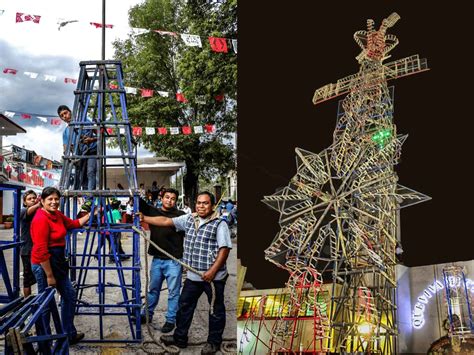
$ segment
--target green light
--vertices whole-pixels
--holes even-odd
[[[391,136],[392,136],[391,129],[383,129],[381,130],[380,130],[374,134],[373,134],[371,138],[372,140],[373,141],[378,144],[380,148],[383,148]]]

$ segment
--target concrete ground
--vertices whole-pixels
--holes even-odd
[[[231,346],[236,350],[236,302],[237,298],[236,289],[236,276],[237,272],[236,259],[236,242],[234,238],[232,248],[227,264],[230,275],[226,283],[225,296],[225,302],[227,314],[227,323],[223,338],[230,340]],[[207,338],[209,305],[204,294],[200,298],[193,320],[189,335],[190,347],[180,350],[180,354],[199,354]],[[70,347],[70,353],[75,354],[147,354],[140,348],[141,344],[129,343],[103,343],[99,344],[85,343],[81,343]],[[116,339],[131,338],[127,317],[121,316],[104,317],[104,338],[111,340]],[[99,316],[83,316],[75,317],[75,325],[78,331],[86,333],[86,338],[93,339],[99,338]],[[167,306],[167,291],[163,290],[152,323],[154,337],[158,339],[161,334],[159,330],[164,323]],[[106,296],[106,303],[112,303],[123,301],[123,296],[119,288],[108,288]],[[95,288],[90,288],[84,292],[83,299],[98,304]],[[132,250],[132,238],[127,235],[122,235],[122,242],[124,250],[128,252]],[[106,276],[106,282],[118,284],[117,272],[109,269]],[[11,239],[12,229],[8,230],[0,230],[0,240]],[[90,271],[87,277],[87,283],[94,283],[97,278],[97,272]],[[142,329],[144,341],[152,340],[144,324]],[[144,255],[144,243],[141,239],[141,246],[142,270],[145,268]],[[145,295],[145,273],[141,271],[142,295]],[[12,255],[7,252],[5,257],[8,265],[12,265]],[[0,278],[0,292],[4,292],[3,282]],[[131,266],[131,261],[124,261],[123,266]],[[149,345],[149,349],[159,351],[157,347]],[[130,280],[130,274],[125,273],[125,279]],[[0,354],[4,342],[0,341]],[[96,265],[97,261],[93,260],[90,265]],[[149,257],[149,265],[151,265],[151,257]],[[32,293],[36,293],[35,285]],[[22,279],[19,284],[22,285]]]

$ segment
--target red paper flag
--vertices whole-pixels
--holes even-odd
[[[140,127],[133,127],[132,129],[132,133],[134,136],[138,136],[142,135],[142,128]]]
[[[150,89],[141,89],[141,97],[152,97],[154,91]]]
[[[91,22],[89,23],[94,26],[96,28],[102,28],[102,24],[101,23]],[[113,26],[112,24],[107,24],[106,23],[105,28],[111,28],[112,30]]]
[[[113,128],[106,128],[106,132],[110,135],[114,134],[113,133]]]
[[[21,118],[26,119],[31,119],[32,116],[28,114],[21,114]]]
[[[189,126],[182,126],[182,132],[184,135],[188,135],[191,134],[192,130],[191,132],[191,127]]]
[[[167,128],[165,127],[158,127],[158,134],[162,135],[166,135],[167,133]]]
[[[215,96],[215,100],[221,102],[224,100],[224,94],[220,94],[222,95],[217,95]]]
[[[16,23],[22,22],[31,21],[38,24],[40,21],[41,16],[35,15],[31,15],[17,12],[16,15]]]
[[[176,98],[178,102],[182,102],[185,103],[189,101],[184,97],[184,95],[182,93],[176,93]]]
[[[17,70],[15,69],[9,68],[5,68],[3,71],[3,73],[7,74],[11,74],[15,75],[17,74]]]
[[[206,124],[205,127],[205,129],[207,133],[211,133],[215,132],[215,125],[211,124]]]
[[[61,119],[57,118],[52,118],[51,121],[51,125],[55,125],[56,126],[61,125]]]
[[[64,78],[64,82],[66,83],[70,83],[75,84],[77,83],[77,80],[72,78]]]
[[[116,84],[109,84],[109,88],[112,89],[118,89],[118,85]]]
[[[212,50],[216,52],[220,52],[227,53],[228,51],[226,38],[210,37],[209,38],[210,45]]]

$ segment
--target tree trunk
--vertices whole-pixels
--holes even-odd
[[[198,182],[199,176],[195,172],[194,162],[191,160],[186,160],[186,173],[183,180],[184,182],[184,190],[185,196],[188,200],[190,205],[188,206],[194,211],[196,197],[198,192]]]

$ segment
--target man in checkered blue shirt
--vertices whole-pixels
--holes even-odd
[[[226,222],[219,218],[214,211],[215,199],[211,193],[206,191],[198,194],[196,204],[196,213],[170,218],[159,216],[153,217],[143,216],[143,221],[151,225],[175,227],[177,231],[185,231],[183,262],[202,273],[203,277],[189,270],[180,296],[175,331],[173,335],[162,335],[160,339],[165,345],[176,345],[181,348],[187,347],[189,330],[198,300],[202,293],[206,293],[209,303],[212,297],[210,282],[214,283],[216,292],[213,313],[209,315],[209,331],[207,342],[203,348],[201,354],[214,354],[219,350],[225,326],[226,316],[224,302],[224,288],[228,274],[226,266],[226,261],[232,246],[229,229]]]

